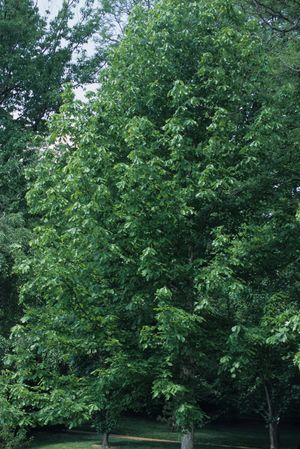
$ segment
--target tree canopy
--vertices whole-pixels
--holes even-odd
[[[279,65],[282,34],[276,38],[271,52],[267,43],[274,30],[256,17],[253,11],[229,0],[198,1],[162,0],[155,5],[140,2],[132,12],[123,38],[110,54],[100,74],[98,91],[86,104],[74,99],[70,84],[65,87],[63,106],[49,120],[48,136],[40,149],[37,162],[27,172],[30,189],[26,197],[36,225],[28,254],[18,256],[18,274],[22,277],[21,300],[25,315],[13,331],[13,348],[6,361],[15,369],[12,399],[24,407],[35,404],[29,419],[32,424],[67,423],[74,426],[92,417],[95,426],[107,436],[121,412],[141,409],[143,403],[159,399],[167,404],[182,435],[182,449],[192,449],[194,428],[208,420],[207,402],[217,401],[230,377],[235,383],[239,399],[263,415],[269,429],[271,449],[278,449],[278,421],[298,394],[299,372],[294,362],[299,346],[299,249],[297,210],[299,206],[299,159],[297,154],[299,130],[299,79],[284,61]],[[117,2],[119,22],[132,9],[132,2]]]

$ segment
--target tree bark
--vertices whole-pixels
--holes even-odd
[[[193,449],[194,445],[194,438],[193,431],[188,431],[184,433],[181,438],[181,449]]]
[[[269,429],[270,445],[270,449],[278,449],[279,445],[278,430],[278,422],[277,420],[270,423],[269,424]]]
[[[279,423],[279,417],[275,415],[273,407],[271,398],[268,387],[265,385],[264,387],[265,391],[268,410],[267,417],[267,421],[269,433],[270,449],[279,449],[279,431],[278,427]]]
[[[103,434],[102,441],[102,448],[106,448],[105,449],[109,448],[109,434],[108,432],[104,432]]]

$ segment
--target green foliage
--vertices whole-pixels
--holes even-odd
[[[0,427],[0,448],[3,449],[22,449],[28,447],[28,442],[26,439],[26,435],[25,431],[21,430],[15,431],[6,426],[4,427]]]
[[[266,0],[251,0],[250,4],[252,4],[255,10],[263,20],[263,23],[274,31],[284,34],[299,32],[299,4],[297,0],[289,0],[282,2],[279,0],[272,1]]]
[[[121,19],[126,24],[125,12],[129,14],[134,5],[142,2],[104,2],[101,7],[92,1],[86,1],[79,11],[78,1],[64,2],[56,17],[50,20],[48,16],[42,18],[36,5],[30,0],[0,0],[0,196],[0,302],[3,313],[10,318],[4,322],[1,318],[1,332],[7,335],[11,326],[17,321],[21,312],[17,304],[18,279],[13,272],[16,248],[27,250],[27,243],[30,237],[27,209],[25,200],[26,184],[24,172],[27,167],[35,164],[41,141],[36,136],[46,132],[46,124],[49,116],[59,109],[64,82],[71,81],[77,86],[83,83],[94,81],[102,64],[106,63],[108,50],[120,37],[108,35],[108,25],[111,33]],[[98,37],[98,46],[94,56],[87,55],[84,46],[96,33]],[[79,19],[74,23],[75,11]]]
[[[0,378],[0,449],[19,449],[26,448],[29,441],[27,437],[26,427],[29,423],[28,417],[21,403],[18,402],[15,393],[15,386],[12,380],[9,372],[2,371]]]
[[[65,2],[56,19],[49,23],[39,15],[38,9],[31,0],[0,0],[0,179],[0,302],[1,306],[0,327],[1,335],[8,336],[11,326],[16,323],[22,313],[17,301],[18,278],[12,270],[17,251],[26,250],[31,235],[25,200],[26,184],[24,169],[35,162],[37,141],[33,142],[35,133],[44,131],[46,120],[52,112],[56,110],[61,102],[60,96],[63,81],[75,78],[73,58],[75,50],[78,53],[93,31],[96,24],[94,16],[83,18],[80,25],[68,26],[73,16],[73,6]]]
[[[299,310],[298,258],[299,250],[297,211],[299,206],[299,159],[297,153],[299,133],[298,79],[285,78],[276,58],[266,53],[266,39],[269,35],[251,15],[242,12],[237,3],[225,0],[187,2],[164,0],[152,8],[134,8],[124,37],[100,75],[100,89],[87,105],[73,99],[70,86],[66,87],[63,106],[51,117],[50,135],[36,165],[27,172],[31,187],[27,196],[30,209],[38,221],[28,256],[19,261],[18,272],[25,280],[20,294],[26,314],[14,331],[14,349],[6,361],[16,370],[15,381],[19,399],[34,406],[32,421],[39,424],[68,422],[71,427],[92,417],[99,431],[111,431],[123,410],[136,410],[151,397],[164,399],[171,407],[177,426],[185,433],[206,421],[205,401],[216,401],[222,381],[229,382],[228,373],[235,381],[239,399],[265,415],[268,423],[280,416],[297,393],[298,372],[292,362],[299,344],[297,315]],[[127,2],[117,2],[119,12],[128,6]]]
[[[228,1],[200,2],[171,2],[164,0],[146,15],[142,9],[136,9],[127,29],[126,37],[114,54],[109,67],[101,76],[101,87],[93,103],[85,107],[69,99],[53,119],[51,129],[54,146],[43,153],[31,176],[32,187],[28,195],[31,211],[42,217],[32,245],[32,254],[18,268],[29,279],[21,291],[26,309],[26,318],[22,327],[29,341],[35,341],[29,360],[22,342],[15,360],[25,383],[43,377],[50,396],[54,395],[56,386],[72,375],[98,395],[90,403],[98,416],[113,420],[108,414],[134,407],[142,397],[148,397],[152,386],[152,395],[173,401],[177,423],[184,431],[203,421],[205,414],[199,406],[203,397],[211,394],[214,374],[218,363],[216,356],[208,363],[212,350],[219,351],[217,342],[210,342],[211,327],[204,306],[203,284],[208,278],[213,245],[217,243],[212,229],[231,224],[235,214],[231,194],[242,186],[243,176],[253,162],[251,151],[244,148],[258,113],[257,94],[265,85],[259,72],[263,69],[262,47],[258,36],[252,39],[258,27]],[[61,363],[54,376],[47,375],[47,363],[37,364],[38,356],[47,361],[52,349]],[[245,83],[245,72],[250,73]]]

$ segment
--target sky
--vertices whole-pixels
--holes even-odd
[[[55,16],[59,9],[62,5],[63,1],[61,0],[37,0],[37,4],[42,15],[44,15],[46,10],[52,11],[51,12],[51,16]]]

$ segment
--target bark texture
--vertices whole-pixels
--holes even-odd
[[[279,443],[278,426],[278,422],[276,421],[269,423],[269,431],[270,445],[270,449],[278,449],[279,447]]]
[[[181,449],[193,449],[194,443],[194,436],[192,431],[188,431],[182,435],[181,442]]]
[[[269,390],[269,389],[265,384],[265,391],[268,410],[267,416],[269,435],[270,445],[270,449],[279,449],[279,418],[274,411],[274,408],[272,402],[271,396]]]
[[[104,432],[103,434],[102,441],[102,448],[106,448],[105,449],[109,448],[109,434],[108,432]]]

